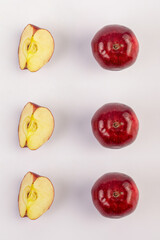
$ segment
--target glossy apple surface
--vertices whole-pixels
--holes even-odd
[[[98,31],[92,40],[91,44],[93,55],[99,64],[104,68],[110,70],[121,70],[130,66],[134,63],[137,57],[139,49],[139,45],[137,39],[135,35],[129,28],[119,25],[109,25],[102,28],[102,29]]]
[[[132,143],[136,138],[138,131],[139,127],[139,123],[135,113],[134,112],[129,106],[119,103],[108,103],[103,106],[98,110],[96,112],[92,118],[91,122],[93,134],[99,142],[99,143],[105,147],[112,148],[121,148],[126,146]]]
[[[135,183],[132,178],[122,173],[118,173],[114,172],[116,173],[108,173],[99,178],[93,186],[91,191],[92,197],[93,202],[96,208],[103,216],[111,218],[120,218],[132,213],[135,209],[137,205],[139,197],[139,192]]]

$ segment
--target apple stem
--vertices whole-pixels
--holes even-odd
[[[120,123],[118,122],[114,122],[113,125],[114,128],[118,128],[120,125]]]
[[[118,50],[120,47],[120,45],[118,44],[114,44],[113,47],[114,50]]]
[[[114,197],[116,198],[120,196],[119,192],[115,191],[113,194]]]

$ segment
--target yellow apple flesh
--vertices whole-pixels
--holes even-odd
[[[38,70],[49,61],[53,53],[54,49],[54,40],[52,36],[48,30],[42,29],[30,24],[28,24],[25,28],[21,36],[19,47],[18,56],[19,54],[19,63],[20,67],[22,70],[27,68],[29,71],[34,72]]]
[[[44,177],[42,177],[34,173],[30,172],[28,172],[24,177],[21,184],[19,192],[18,202],[19,208],[19,212],[21,217],[26,217],[26,216],[32,220],[34,220],[38,218],[50,208],[54,199],[54,188],[51,182],[48,178]]]
[[[30,102],[25,105],[25,106],[21,114],[19,125],[18,133],[19,137],[19,143],[22,148],[27,147],[32,150],[36,150],[50,138],[53,132],[54,128],[54,119],[52,114],[48,108],[42,107]]]

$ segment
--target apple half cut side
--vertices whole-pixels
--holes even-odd
[[[54,40],[51,34],[48,30],[40,28],[30,24],[28,24],[23,31],[20,40],[18,53],[19,59],[19,64],[21,69],[27,69],[32,72],[34,72],[38,70],[48,62],[52,56],[52,55],[54,51]]]
[[[20,147],[27,147],[32,150],[36,150],[37,149],[47,141],[51,136],[53,132],[54,128],[54,119],[52,114],[48,108],[42,107],[30,102],[25,105],[20,117],[18,130],[19,140]]]
[[[21,183],[18,199],[19,212],[21,217],[27,217],[31,219],[32,220],[34,220],[38,218],[50,208],[54,199],[54,188],[51,182],[48,178],[40,176],[32,172],[28,172],[24,177]]]

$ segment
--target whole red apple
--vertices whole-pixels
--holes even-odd
[[[136,138],[138,131],[139,127],[139,123],[135,113],[134,112],[129,106],[123,104],[117,103],[108,103],[103,106],[98,110],[97,110],[92,119],[91,122],[93,133],[96,138],[104,147],[113,148],[121,148],[126,146],[132,143]]]
[[[139,197],[139,192],[135,183],[132,178],[124,174],[114,172],[116,173],[108,173],[99,178],[93,186],[91,191],[93,203],[97,209],[103,216],[111,218],[120,218],[132,213],[135,209],[137,205]]]
[[[139,45],[135,35],[129,28],[119,25],[109,25],[102,28],[102,29],[98,31],[92,40],[91,45],[93,54],[98,63],[104,68],[110,70],[120,70],[128,67],[132,65],[135,61],[137,57],[139,49]]]

